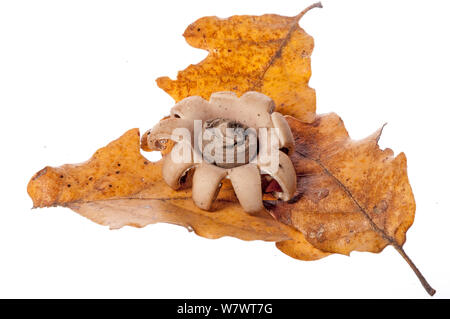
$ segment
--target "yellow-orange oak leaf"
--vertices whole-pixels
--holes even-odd
[[[195,65],[191,65],[184,70],[179,72],[176,81],[166,77],[157,78],[157,84],[178,102],[189,96],[201,96],[208,100],[212,92],[221,91],[232,91],[240,95],[248,91],[259,91],[271,97],[275,102],[277,111],[284,114],[291,115],[305,122],[310,122],[314,120],[316,105],[315,91],[307,85],[311,75],[311,56],[314,44],[312,39],[298,24],[300,18],[310,9],[322,6],[318,3],[309,7],[297,16],[287,17],[271,14],[259,16],[235,16],[225,19],[221,19],[217,17],[205,17],[198,20],[189,26],[184,33],[185,40],[193,47],[206,50],[210,53],[204,60]]]
[[[224,236],[231,236],[245,240],[283,241],[288,240],[294,242],[299,252],[297,258],[308,260],[318,259],[329,255],[310,244],[299,231],[274,219],[269,214],[251,215],[244,212],[238,203],[231,186],[224,185],[215,203],[215,212],[204,211],[195,206],[191,198],[191,189],[175,191],[166,185],[161,176],[161,161],[153,163],[141,155],[139,132],[136,128],[125,133],[122,137],[97,151],[90,160],[81,164],[45,168],[34,175],[28,185],[28,192],[32,199],[35,207],[58,206],[68,207],[95,222],[113,228],[128,226],[142,227],[159,222],[171,223],[183,226],[206,238],[218,238]]]

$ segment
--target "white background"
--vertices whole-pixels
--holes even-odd
[[[274,13],[294,16],[313,1],[272,0],[238,1],[91,1],[2,1],[0,5],[0,96],[1,122],[0,297],[102,297],[193,298],[197,297],[264,298],[313,298],[332,297],[419,298],[428,297],[410,268],[390,246],[380,254],[352,253],[351,257],[335,255],[311,263],[292,259],[277,250],[273,243],[241,241],[233,238],[210,240],[198,237],[180,227],[162,224],[111,231],[63,208],[30,210],[32,203],[26,192],[26,186],[31,176],[46,165],[55,166],[87,160],[95,151],[134,126],[146,131],[168,112],[174,101],[153,82],[157,77],[167,75],[174,78],[177,71],[202,60],[207,53],[187,45],[181,35],[188,25],[201,16]],[[449,256],[450,211],[449,198],[449,100],[450,48],[448,39],[450,3],[443,1],[323,1],[324,8],[311,11],[301,21],[302,27],[315,38],[310,85],[317,90],[317,113],[336,112],[343,118],[352,138],[364,138],[388,121],[380,146],[407,153],[409,175],[417,203],[416,221],[409,231],[405,248],[437,291],[435,298],[450,297]]]

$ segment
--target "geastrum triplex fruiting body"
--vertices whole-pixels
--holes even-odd
[[[283,115],[274,111],[274,101],[260,92],[247,92],[239,98],[232,92],[217,92],[212,94],[209,101],[197,96],[188,97],[178,103],[171,109],[170,117],[164,119],[152,128],[147,136],[147,144],[151,149],[164,150],[169,139],[176,143],[170,152],[163,157],[162,175],[166,183],[175,190],[192,186],[192,197],[195,204],[201,209],[212,210],[212,205],[220,189],[223,179],[229,178],[242,208],[249,213],[254,213],[263,209],[263,193],[271,192],[276,198],[286,201],[292,198],[296,189],[296,174],[289,156],[294,151],[294,139],[289,126]]]

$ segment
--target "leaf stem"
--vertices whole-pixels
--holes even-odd
[[[392,246],[394,246],[394,247],[409,265],[416,275],[420,281],[422,285],[429,295],[432,296],[436,293],[436,290],[432,288],[430,284],[428,283],[426,279],[410,258],[406,253],[402,247],[397,244]]]
[[[304,10],[294,17],[298,21],[309,11],[314,8],[323,8],[322,4],[321,2],[317,2],[313,4],[304,9]]]
[[[402,247],[395,239],[387,234],[384,230],[377,226],[368,213],[356,199],[347,187],[335,176],[325,167],[319,159],[310,158],[307,155],[297,151],[298,154],[308,159],[313,160],[316,164],[320,166],[323,171],[335,181],[355,204],[368,221],[372,229],[376,232],[398,251],[403,258],[409,265],[416,275],[420,281],[422,285],[429,295],[432,296],[435,294],[436,290],[432,288],[425,278],[406,253]]]

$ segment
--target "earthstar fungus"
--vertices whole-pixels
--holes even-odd
[[[188,97],[179,102],[171,109],[170,116],[156,124],[147,135],[147,144],[151,149],[164,150],[170,138],[176,143],[171,152],[165,155],[163,160],[162,175],[167,185],[176,190],[192,186],[192,199],[200,209],[211,210],[225,177],[230,180],[240,204],[247,213],[254,213],[264,209],[262,197],[263,193],[261,178],[268,180],[272,186],[269,190],[276,198],[286,201],[292,198],[296,189],[296,173],[289,156],[294,150],[294,139],[289,126],[283,115],[273,111],[275,106],[273,100],[261,93],[251,91],[244,94],[239,98],[234,92],[217,92],[212,94],[209,101],[197,96]],[[176,141],[175,129],[185,128],[191,137],[188,141],[190,147],[188,160],[180,161],[174,160],[172,155],[181,152],[186,141]],[[239,132],[250,128],[259,133],[264,129],[274,129],[275,135],[267,134],[258,134],[258,147],[251,148],[248,135],[232,136],[227,135],[227,128]],[[204,153],[205,144],[210,140],[205,139],[206,130],[215,128],[213,140],[223,152],[219,154],[213,150],[213,157],[209,158]],[[201,149],[192,146],[195,141],[194,120],[202,122]],[[277,161],[277,166],[263,158],[262,154],[267,154],[275,150],[274,157],[268,157]],[[199,163],[194,162],[195,151],[203,155],[203,160]],[[232,152],[231,161],[227,161],[226,154]],[[217,161],[218,157],[224,161]],[[240,163],[237,159],[244,159]]]

